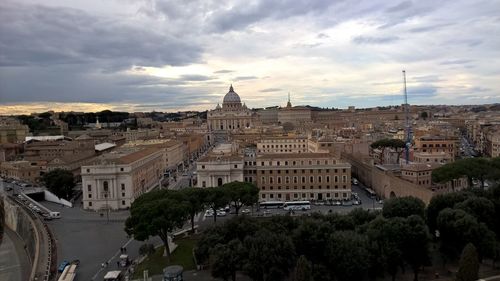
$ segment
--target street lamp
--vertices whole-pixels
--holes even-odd
[[[106,211],[107,223],[109,223],[109,208],[108,199],[109,191],[107,189],[102,192],[102,193],[105,198],[106,206]]]

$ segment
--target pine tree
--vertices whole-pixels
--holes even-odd
[[[471,243],[469,243],[463,249],[459,263],[459,269],[456,278],[457,281],[473,281],[478,279],[479,263],[478,254],[475,246]]]

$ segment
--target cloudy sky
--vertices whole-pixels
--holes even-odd
[[[221,101],[231,82],[244,102],[250,107],[285,105],[289,91],[293,104],[344,108],[350,105],[365,107],[402,103],[402,68],[407,72],[409,100],[410,104],[476,104],[500,102],[500,0],[443,0],[439,1],[337,0],[249,0],[233,1],[211,0],[0,0],[0,114],[56,110],[96,111],[105,109],[135,111],[202,110],[212,108]]]

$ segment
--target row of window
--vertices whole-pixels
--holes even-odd
[[[348,194],[346,193],[340,193],[336,192],[334,193],[326,193],[322,194],[322,193],[318,194],[312,193],[293,193],[293,198],[296,199],[300,197],[300,198],[319,199],[321,196],[321,199],[327,198],[348,198]],[[278,198],[276,199],[281,199],[284,197],[283,194],[279,193],[275,194],[272,193],[268,194],[261,194],[261,198],[264,199],[273,199]],[[285,199],[289,201],[290,198]]]
[[[125,200],[122,200],[121,203],[122,206],[126,205],[126,204]],[[92,207],[92,205],[93,205],[91,201],[89,202],[88,203],[88,207]]]
[[[306,142],[306,139],[279,139],[275,140],[273,139],[271,140],[263,140],[261,141],[265,143],[270,142],[272,143],[279,142],[277,143],[282,142]]]
[[[453,147],[453,144],[435,144],[435,147],[434,144],[430,144],[428,145],[424,143],[423,145],[422,143],[422,147],[431,147],[429,148],[436,147]]]
[[[309,180],[307,183],[312,183],[316,182],[321,183],[323,180],[322,176],[317,176],[317,179],[313,176],[309,176]],[[334,176],[332,180],[336,183],[340,181],[338,180],[341,179],[342,184],[343,183],[347,183],[347,176],[344,175],[340,178],[338,177],[340,176]],[[291,179],[294,183],[298,183],[298,181],[299,177],[295,176],[294,177],[290,177],[286,176],[284,179],[285,183],[290,183]],[[268,181],[271,185],[272,184],[274,183],[274,179],[273,175],[268,177]],[[276,180],[278,184],[282,183],[282,177],[277,175]],[[261,180],[261,184],[265,184],[266,182],[266,177],[262,175]],[[303,176],[300,179],[301,183],[306,183],[307,177]],[[328,183],[330,182],[330,176],[325,176],[325,182]]]
[[[331,162],[327,159],[323,160],[310,160],[306,161],[302,160],[298,161],[270,161],[264,162],[266,161],[261,161],[261,165],[259,166],[281,166],[281,164],[284,164],[284,166],[288,166],[290,165],[294,166],[299,165],[314,165],[313,162],[317,165],[321,165],[322,163],[325,165],[331,164],[329,163]],[[335,160],[333,160],[332,164],[335,164]]]
[[[318,174],[322,173],[323,171],[326,173],[330,173],[330,169],[318,169],[316,170]],[[308,169],[307,171],[310,173],[314,173],[315,170],[313,169]],[[339,171],[339,169],[332,169],[334,173],[338,173]],[[260,174],[266,174],[266,170],[262,170],[261,169]],[[295,170],[292,170],[294,174],[298,174],[297,173],[298,170],[293,169]],[[274,173],[273,170],[268,170],[270,175]],[[302,168],[301,173],[306,173],[306,170]],[[346,169],[342,169],[342,173],[346,173],[347,171]],[[284,170],[285,174],[289,174],[289,170]],[[281,171],[283,170],[277,170],[277,174],[281,174]]]
[[[103,184],[103,190],[104,192],[108,192],[109,188],[109,184],[108,181],[104,181]],[[88,192],[92,192],[92,185],[90,184],[87,185],[87,190]],[[123,183],[121,183],[121,191],[125,191],[125,184]]]
[[[274,145],[263,145],[263,148],[290,148],[294,147],[292,148],[305,148],[306,146],[305,144],[299,145],[294,144],[293,147],[292,144],[288,145],[287,144],[283,145],[282,144],[278,146],[277,144],[276,146]]]
[[[320,185],[315,188],[314,186],[310,186],[309,190],[310,189],[322,189],[322,186]],[[274,190],[274,187],[269,185],[268,190]],[[289,190],[292,189],[288,186],[285,186],[284,188],[285,190]],[[266,186],[261,186],[261,190],[266,190]],[[346,185],[342,185],[342,189],[347,189],[347,187]],[[282,188],[281,186],[277,186],[277,190],[282,190]],[[331,186],[327,184],[326,189],[331,189]],[[334,189],[339,189],[339,186],[335,184]],[[303,190],[307,189],[306,188],[304,185],[300,188]],[[295,186],[292,188],[296,190],[299,189],[297,186]]]

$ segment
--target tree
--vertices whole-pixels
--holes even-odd
[[[47,173],[42,176],[42,180],[47,188],[49,190],[53,193],[60,198],[63,198],[68,200],[72,197],[73,193],[73,189],[75,185],[74,178],[73,174],[70,171],[61,169],[56,169]]]
[[[234,239],[225,244],[218,244],[213,248],[211,252],[213,257],[212,270],[212,277],[219,277],[226,281],[230,278],[234,281],[236,280],[236,272],[241,269],[244,252],[243,246],[240,240]]]
[[[472,243],[468,243],[463,249],[459,263],[459,267],[456,278],[456,281],[474,281],[478,279],[479,263],[478,254],[476,248]]]
[[[385,201],[382,211],[383,216],[387,218],[396,217],[408,217],[412,215],[418,215],[423,219],[425,216],[425,203],[421,200],[415,197],[404,197],[392,198]]]
[[[495,179],[500,173],[500,169],[497,168],[495,159],[477,158],[466,158],[450,163],[444,165],[432,171],[432,181],[442,183],[465,176],[468,178],[469,184],[472,187],[472,181],[474,178],[479,180],[481,183],[481,187],[484,187],[484,183],[486,179]]]
[[[251,183],[241,182],[231,182],[223,185],[222,187],[226,193],[227,197],[231,204],[235,209],[237,215],[239,214],[239,210],[245,205],[250,206],[258,202],[258,198],[259,190],[255,185]]]
[[[191,223],[191,230],[193,234],[195,232],[194,223],[194,219],[196,215],[204,210],[206,202],[205,201],[207,193],[205,189],[197,188],[186,188],[180,190],[181,196],[182,194],[182,199],[188,208],[188,212]]]
[[[452,209],[448,208],[441,211],[437,219],[437,228],[440,232],[441,244],[441,250],[444,255],[452,259],[456,259],[460,253],[459,251],[468,243],[473,243],[477,248],[480,260],[484,257],[494,257],[495,253],[496,241],[495,234],[483,223],[479,223],[476,218],[462,210],[458,209]]]
[[[301,255],[297,261],[295,268],[294,275],[294,281],[311,281],[312,279],[312,273],[311,264],[304,255]]]
[[[495,226],[495,208],[494,203],[489,200],[485,198],[479,197],[472,197],[462,202],[458,203],[453,207],[456,209],[461,209],[465,211],[469,214],[475,217],[479,221],[477,222],[482,222],[486,224],[489,228],[493,230]]]
[[[421,112],[420,117],[425,120],[428,118],[428,114],[425,110],[424,112]]]
[[[397,139],[382,139],[374,142],[370,145],[372,149],[378,148],[382,150],[382,157],[385,155],[385,149],[388,148],[392,148],[396,150],[397,154],[397,161],[399,164],[399,160],[402,149],[406,147],[406,145],[404,141]],[[383,158],[382,159],[381,162],[384,163]]]
[[[328,260],[331,271],[338,281],[363,280],[363,279],[367,272],[369,259],[368,258],[369,254],[367,250],[367,242],[366,237],[351,231],[337,231],[332,234],[330,239],[327,244],[329,260]]]
[[[441,194],[437,195],[432,198],[426,210],[427,223],[431,232],[433,232],[436,230],[437,218],[441,211],[447,208],[453,208],[457,203],[465,201],[469,196],[464,192],[455,192],[457,193]]]
[[[290,238],[281,233],[273,233],[263,228],[252,236],[247,236],[244,242],[244,246],[247,250],[247,257],[244,269],[248,276],[257,281],[277,281],[284,280],[289,274],[289,272],[295,263],[296,257],[294,246]]]
[[[422,217],[415,215],[406,218],[407,230],[408,230],[404,235],[404,239],[402,251],[403,259],[411,266],[414,273],[414,281],[418,281],[418,275],[421,267],[424,265],[430,264],[429,248],[429,244],[430,238],[427,227]]]
[[[131,216],[125,221],[125,230],[129,235],[133,235],[136,240],[143,241],[147,239],[151,236],[159,236],[164,244],[168,260],[170,258],[169,235],[177,228],[181,228],[186,220],[189,216],[188,207],[185,202],[177,200],[178,196],[175,191],[165,190],[157,190],[142,195],[133,202],[130,210]]]
[[[217,217],[217,210],[224,207],[230,203],[228,195],[222,187],[221,186],[219,187],[214,187],[206,189],[207,194],[206,199],[206,201],[208,205],[213,212],[213,218],[215,224]]]

